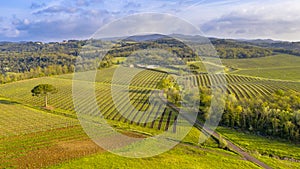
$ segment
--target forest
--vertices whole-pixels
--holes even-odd
[[[217,51],[220,58],[230,59],[234,59],[238,58],[242,59],[243,58],[252,58],[263,57],[272,55],[274,51],[271,49],[264,48],[251,45],[246,45],[233,41],[222,39],[212,39],[211,41],[212,43],[215,47]]]
[[[112,58],[117,57],[127,57],[137,50],[156,49],[163,49],[185,61],[193,61],[196,55],[187,45],[180,41],[171,38],[167,36],[156,36],[160,37],[156,39],[150,36],[150,40],[146,40],[140,41],[141,37],[128,38],[114,43],[116,44],[110,49],[106,49],[101,51],[109,41],[105,41],[92,39],[88,40],[71,40],[60,42],[51,42],[47,43],[39,42],[0,42],[0,83],[4,83],[37,77],[63,74],[73,72],[75,67],[75,63],[81,62],[79,66],[76,66],[77,70],[87,70],[95,64],[95,57],[99,68],[111,67],[112,63]],[[291,49],[283,42],[271,45],[266,45],[266,43],[248,42],[244,42],[236,40],[220,39],[210,38],[211,43],[215,46],[218,56],[225,59],[234,59],[253,58],[269,56],[278,53],[288,53],[297,55],[299,50]],[[87,44],[94,46],[87,52],[80,53],[83,48]],[[99,56],[106,50],[108,51],[103,60]],[[161,62],[161,60],[157,60],[157,62]]]
[[[300,111],[299,113],[300,105],[300,93],[292,90],[286,91],[278,90],[274,93],[268,97],[257,96],[256,98],[249,98],[237,99],[234,94],[230,94],[226,96],[225,103],[224,113],[223,113],[220,125],[254,133],[259,135],[272,137],[276,137],[292,141],[299,142],[300,140],[299,134],[300,132]],[[214,118],[210,118],[209,109],[212,97],[222,98],[216,94],[212,95],[210,88],[200,87],[200,95],[199,118],[203,120],[209,119],[210,120],[215,120]]]

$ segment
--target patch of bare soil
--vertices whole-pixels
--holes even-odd
[[[104,152],[104,150],[97,145],[91,140],[79,140],[81,141],[76,140],[70,141],[60,141],[58,142],[54,145],[50,147],[44,148],[38,150],[32,151],[28,153],[24,156],[17,158],[14,163],[16,164],[17,168],[39,168],[64,162],[68,160],[77,158],[96,153],[100,152]]]
[[[38,150],[31,151],[20,157],[15,159],[12,161],[13,165],[20,169],[27,168],[41,168],[65,162],[69,160],[78,158],[97,153],[106,152],[91,140],[89,139],[85,139],[81,140],[66,140],[68,141],[56,140],[54,144],[50,147],[42,148]],[[141,138],[146,137],[140,134],[129,132],[121,132],[130,137]],[[112,139],[111,142],[115,142]]]
[[[47,110],[50,110],[51,111],[55,109],[54,107],[48,105],[47,107],[44,106],[40,108]]]

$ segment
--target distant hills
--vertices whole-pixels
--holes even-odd
[[[200,48],[207,44],[213,44],[220,58],[228,59],[239,58],[253,58],[269,56],[279,53],[290,54],[300,56],[300,42],[275,41],[270,39],[258,39],[254,40],[236,39],[229,39],[209,38],[197,35],[196,36],[176,34],[168,35],[152,34],[150,35],[140,35],[128,37],[116,37],[100,41],[95,39],[87,40],[71,40],[60,42],[51,42],[47,43],[39,42],[0,42],[0,72],[25,72],[38,67],[44,68],[53,65],[59,65],[69,67],[74,64],[76,57],[80,55],[81,48],[88,43],[92,42],[95,47],[97,48],[105,46],[105,43],[111,43],[108,41],[113,41],[119,43],[109,50],[112,57],[126,57],[135,50],[159,48],[168,50],[182,58],[192,59],[194,57],[194,53],[189,49],[180,40],[190,43],[195,43]],[[91,53],[91,58],[97,56],[97,49]],[[119,42],[120,39],[124,41]]]
[[[152,41],[169,38],[171,37],[181,39],[179,40],[184,40],[197,43],[212,43],[213,45],[234,46],[250,46],[275,49],[277,50],[281,49],[282,50],[290,50],[294,51],[297,56],[299,54],[295,51],[298,51],[300,56],[300,42],[295,42],[281,41],[269,39],[255,39],[251,40],[247,39],[226,39],[210,37],[205,37],[197,35],[193,36],[189,35],[175,34],[170,35],[154,34],[148,35],[139,35],[127,37],[119,37],[105,38],[106,41],[120,40],[139,42],[148,41]],[[82,45],[81,46],[88,42],[85,40],[66,40],[62,42],[49,42],[49,43],[25,41],[19,42],[12,42],[4,41],[0,42],[0,50],[3,51],[9,50],[13,50],[12,48],[8,49],[7,46],[17,49],[21,46],[27,45],[28,46],[34,46],[44,44],[47,48],[54,44],[58,45],[58,44],[62,45],[67,46],[71,44],[72,48],[76,48],[78,43]],[[76,44],[76,46],[73,45]],[[287,52],[289,51],[284,51]]]
[[[114,40],[119,39],[124,39],[130,41],[138,42],[149,41],[154,41],[160,39],[172,38],[176,38],[190,42],[201,44],[210,43],[214,45],[218,52],[222,50],[217,50],[222,48],[230,53],[236,53],[231,56],[227,56],[227,54],[218,54],[224,58],[243,58],[262,57],[267,55],[271,55],[273,53],[282,53],[295,55],[300,56],[300,42],[293,42],[283,41],[268,39],[255,39],[251,40],[247,39],[225,39],[209,37],[205,37],[198,35],[193,36],[191,35],[174,34],[168,35],[154,34],[149,35],[140,35],[128,37],[118,37],[120,38],[115,37]],[[233,48],[239,48],[240,52],[233,49]],[[247,50],[244,54],[242,50]],[[260,54],[255,54],[256,51]],[[253,52],[250,55],[249,52]]]
[[[222,42],[223,45],[227,46],[230,44],[235,44],[238,46],[252,46],[271,49],[274,52],[290,54],[300,56],[300,42],[295,42],[281,41],[277,41],[270,39],[264,39],[246,40],[230,39],[226,39],[208,38],[211,40],[212,44],[216,44],[216,42]]]

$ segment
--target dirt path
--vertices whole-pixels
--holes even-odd
[[[254,157],[249,154],[249,153],[245,151],[241,148],[236,145],[232,142],[226,139],[222,139],[225,140],[227,143],[227,147],[231,150],[237,153],[243,157],[245,159],[263,168],[268,169],[272,169],[271,167]],[[184,115],[185,113],[184,113],[180,115],[184,118],[192,124],[198,129],[206,134],[210,135],[218,139],[220,138],[220,135],[214,131],[208,128],[204,127],[203,123],[196,119],[196,121],[193,120],[195,119],[192,119]],[[172,108],[178,112],[180,112],[179,108],[178,108],[173,104],[168,102],[167,104]],[[159,97],[164,101],[163,97],[161,92],[158,94],[160,95]],[[187,112],[186,114],[188,114]]]
[[[227,143],[227,147],[231,150],[239,154],[245,159],[252,162],[261,167],[267,169],[272,169],[271,167],[254,157],[247,152],[242,149],[238,146],[236,145],[232,142],[227,139],[223,138]],[[216,138],[220,138],[220,135],[214,131],[211,130],[207,128],[204,128],[202,123],[200,123],[197,119],[196,121],[196,125],[195,125],[199,130],[204,131],[208,134],[209,134]]]

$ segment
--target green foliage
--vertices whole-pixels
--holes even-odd
[[[293,95],[281,86],[284,85],[288,88],[292,88],[294,86],[286,82],[266,81],[254,78],[239,76],[227,75],[228,83],[233,84],[228,86],[230,102],[226,102],[226,111],[223,116],[222,124],[228,126],[237,127],[257,133],[279,137],[285,137],[289,139],[286,126],[292,125],[287,121],[291,121],[295,126],[299,126],[298,122],[300,117],[298,111],[290,112],[290,110],[296,109],[295,105],[300,105],[297,101],[298,97],[289,97]],[[53,95],[49,95],[49,102],[56,110],[68,112],[68,114],[75,114],[72,99],[72,74],[54,77],[40,78],[16,83],[1,85],[0,95],[18,100],[22,102],[38,106],[43,104],[42,100],[31,96],[29,91],[35,86],[41,83],[46,83],[57,86],[59,90],[57,94]],[[160,72],[145,70],[136,75],[133,79],[130,85],[131,92],[130,97],[132,99],[131,103],[138,109],[143,110],[148,110],[149,103],[147,99],[149,96],[149,91],[157,89],[156,85],[164,79],[168,79],[166,74]],[[102,111],[108,119],[112,119],[124,121],[125,119],[120,116],[115,109],[112,101],[110,97],[110,89],[111,81],[115,68],[107,68],[99,71],[96,77],[95,91],[100,105],[107,105],[105,106],[100,106]],[[209,87],[208,75],[203,75],[199,76],[194,76],[195,83],[203,83],[205,87],[200,88],[200,94],[194,93],[187,94],[190,98],[185,100],[194,100],[199,99],[200,103],[200,111],[199,118],[203,119],[207,119],[210,102],[212,96]],[[158,128],[161,119],[161,130],[164,130],[171,110],[167,109],[164,117],[156,121],[152,127]],[[124,78],[128,78],[134,69],[131,68],[124,68]],[[284,90],[285,95],[283,98],[273,94],[278,89]],[[169,126],[173,123],[176,113],[172,112],[170,117]],[[122,79],[118,79],[113,83],[120,86],[122,90]],[[167,80],[163,86],[173,86],[169,83],[173,80]],[[273,121],[266,123],[265,119],[272,117]],[[271,127],[273,123],[276,126],[278,122],[279,127],[278,129]],[[126,93],[119,92],[120,100]],[[220,79],[215,74],[210,78]],[[87,74],[82,77],[89,76],[88,72],[81,72]],[[271,131],[274,133],[286,133],[274,135]],[[126,109],[128,106],[124,104],[123,108]],[[146,127],[151,127],[151,124],[147,124]],[[248,101],[243,101],[243,98],[248,99]],[[270,104],[263,104],[268,101]],[[274,101],[269,102],[269,98]],[[283,125],[285,120],[287,125]],[[141,122],[139,125],[144,126]],[[14,90],[18,87],[18,91]],[[286,108],[283,112],[282,108]],[[272,112],[267,114],[264,112]],[[294,129],[292,132],[298,131]],[[266,108],[268,105],[270,108]],[[290,138],[292,140],[295,138]]]
[[[187,45],[180,41],[176,39],[168,37],[165,37],[161,36],[163,37],[157,39],[151,40],[141,41],[137,41],[129,39],[126,39],[119,43],[114,45],[114,46],[108,53],[108,54],[113,56],[114,57],[127,57],[134,53],[135,51],[142,50],[151,50],[151,54],[153,51],[154,56],[148,54],[148,56],[143,58],[151,57],[149,58],[153,57],[152,60],[160,61],[158,60],[164,61],[164,56],[161,55],[166,54],[165,52],[161,53],[160,51],[159,55],[155,55],[155,50],[160,49],[164,50],[164,51],[168,52],[168,55],[172,54],[176,57],[187,60],[195,60],[196,55],[191,48],[190,49]],[[149,63],[144,60],[143,64],[144,63]],[[147,60],[150,61],[152,64],[151,60]],[[148,53],[143,53],[146,54]]]
[[[238,128],[250,131],[258,134],[282,138],[295,141],[300,141],[300,124],[299,120],[300,98],[300,93],[292,91],[283,92],[282,90],[279,90],[271,97],[267,99],[266,98],[246,99],[239,100],[235,99],[227,99],[225,110],[222,119],[221,124],[230,127]],[[231,96],[233,98],[235,97]]]
[[[48,99],[47,99],[49,94],[54,94],[58,92],[57,88],[50,84],[40,84],[36,86],[31,90],[32,96],[38,96],[36,97],[44,96],[45,100],[45,107],[47,107]]]
[[[180,91],[181,92],[180,86],[176,83],[174,77],[172,76],[168,76],[167,78],[163,79],[159,82],[158,83],[158,88],[163,90],[166,97],[168,101],[177,105],[178,105],[181,100],[182,100],[181,97]]]
[[[206,87],[200,87],[199,90],[200,88],[199,92],[200,96],[199,109],[200,112],[198,116],[201,118],[199,119],[207,120],[209,117],[209,109],[211,104],[212,94],[210,89]],[[194,95],[194,99],[198,93],[194,93],[195,97]]]
[[[243,44],[228,40],[218,39],[212,39],[212,43],[216,48],[217,51],[220,58],[231,59],[240,58],[238,59],[245,58],[252,58],[263,57],[267,56],[272,55],[273,51],[270,49],[268,49],[256,46],[251,45],[253,46]]]
[[[58,65],[50,65],[48,66],[43,68],[39,67],[39,66],[35,68],[31,68],[30,71],[26,71],[22,73],[18,73],[8,72],[4,74],[0,74],[0,84],[1,84],[18,81],[28,79],[41,77],[45,76],[60,75],[60,74],[73,73],[75,68],[73,65],[70,65],[69,67],[65,65],[64,66]]]
[[[220,134],[220,137],[218,139],[218,147],[222,149],[226,149],[227,147],[227,141],[223,139],[223,138]]]
[[[38,67],[44,68],[50,65],[57,65],[71,67],[69,66],[74,65],[80,49],[83,44],[83,41],[68,41],[70,42],[58,43],[48,43],[36,42],[14,43],[0,43],[0,72],[10,72],[19,73],[28,72],[32,69],[36,69]]]
[[[31,91],[32,95],[35,96],[47,96],[49,94],[53,94],[59,92],[56,90],[58,89],[53,86],[54,85],[47,84],[42,84],[35,86]]]
[[[140,43],[129,41],[119,44],[103,59],[99,62],[93,62],[100,52],[94,49],[87,49],[82,57],[78,56],[79,52],[84,41],[71,41],[60,43],[0,43],[0,70],[5,74],[0,74],[0,83],[6,83],[30,78],[63,74],[73,72],[75,59],[80,60],[80,66],[76,66],[76,70],[87,70],[91,65],[99,64],[101,74],[97,74],[95,86],[96,96],[102,114],[119,130],[134,131],[149,135],[159,133],[173,125],[178,114],[169,108],[164,109],[164,113],[153,122],[144,121],[143,116],[132,113],[128,111],[127,117],[131,116],[141,119],[138,123],[129,121],[118,113],[112,100],[110,89],[111,85],[117,85],[120,102],[129,95],[125,92],[122,80],[118,79],[112,84],[112,76],[115,68],[106,69],[113,64],[120,64],[124,59],[114,60],[116,56],[124,58],[131,54],[135,49],[149,49],[158,48],[165,49],[183,60],[193,60],[194,54],[189,48],[183,48],[182,43],[168,39],[160,39],[157,43],[152,42]],[[297,88],[297,83],[271,81],[241,76],[226,75],[226,79],[229,83],[227,100],[225,104],[225,111],[220,124],[250,132],[260,135],[283,138],[293,141],[299,141],[300,119],[300,94],[294,91],[288,91],[287,88]],[[6,99],[0,99],[1,120],[1,137],[0,144],[5,146],[0,148],[5,153],[0,161],[4,164],[11,159],[15,159],[27,152],[49,146],[60,139],[67,140],[87,138],[80,127],[69,128],[67,132],[52,129],[62,128],[77,125],[77,121],[31,108]],[[197,167],[208,168],[256,168],[254,164],[241,160],[239,156],[216,149],[203,150],[196,147],[199,131],[193,128],[181,145],[170,151],[157,157],[146,159],[129,159],[120,157],[107,153],[99,154],[56,166],[64,168],[85,167],[90,166],[96,168],[104,167],[127,168],[133,166],[137,168],[145,167],[152,168],[158,166],[162,168],[193,168]],[[0,95],[10,97],[30,105],[38,105],[40,102],[28,92],[32,87],[36,86],[32,91],[33,96],[45,96],[47,105],[47,95],[58,92],[55,96],[50,96],[52,104],[56,106],[53,111],[64,114],[75,113],[72,100],[72,74],[56,77],[38,78],[33,80],[1,85]],[[129,96],[132,104],[137,110],[146,111],[146,116],[156,111],[161,107],[155,105],[151,108],[148,100],[152,90],[157,90],[157,83],[159,88],[164,90],[169,102],[178,103],[182,100],[179,95],[180,88],[171,77],[166,77],[165,73],[145,70],[136,75],[131,82]],[[236,134],[236,136],[229,136],[241,145],[254,153],[257,151],[261,154],[282,158],[292,158],[299,159],[298,146],[274,142],[264,138],[250,135],[245,136]],[[208,110],[212,98],[219,98],[220,96],[211,92],[210,87],[212,80],[222,83],[219,75],[204,75],[190,76],[193,86],[201,85],[200,93],[188,93],[189,100],[200,100],[199,119],[209,119]],[[237,45],[226,41],[217,43],[217,49],[222,58],[244,58],[261,57],[273,54],[270,49]],[[252,60],[245,59],[243,63],[233,60],[239,66],[243,65],[251,69],[258,65],[273,68],[282,66],[283,59],[291,56],[275,57],[279,60],[273,60],[274,56]],[[218,146],[211,138],[204,146],[226,148],[226,143],[221,137]],[[193,62],[188,66],[199,73],[203,66],[197,62]],[[106,43],[92,39],[92,47],[101,47]],[[260,158],[270,162],[273,167],[282,163],[273,159]],[[297,70],[298,59],[288,63],[293,70]],[[130,77],[131,69],[127,67],[124,71],[124,79]],[[164,58],[157,55],[149,58],[159,62]],[[29,134],[21,137],[6,137],[13,135]],[[128,109],[128,105],[120,104],[122,109]],[[82,103],[89,103],[91,98],[86,98]],[[210,161],[216,161],[219,165],[213,166]],[[289,166],[300,167],[294,163]],[[31,137],[33,132],[37,137]],[[177,61],[169,60],[173,63]],[[53,85],[57,86],[58,90]]]

